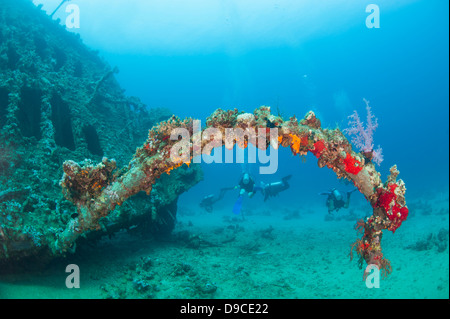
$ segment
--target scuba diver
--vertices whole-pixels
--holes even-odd
[[[329,196],[327,198],[326,205],[328,209],[328,213],[331,214],[334,210],[339,211],[339,209],[343,208],[347,209],[349,207],[350,201],[350,197],[353,192],[357,190],[357,189],[347,192],[346,198],[344,201],[344,198],[342,194],[335,187],[328,192],[321,193],[318,195],[325,195]]]
[[[252,198],[256,192],[260,191],[264,197],[264,202],[269,198],[277,195],[281,192],[289,188],[288,180],[293,176],[289,175],[281,179],[281,181],[269,183],[267,184],[261,183],[261,187],[255,186],[255,182],[252,177],[248,173],[244,173],[241,178],[237,186],[233,187],[221,188],[219,196],[212,194],[205,196],[200,203],[199,206],[203,208],[210,213],[213,211],[213,205],[218,201],[222,199],[227,191],[235,189],[239,189],[239,195],[237,200],[234,205],[233,210],[234,214],[239,214],[241,210],[242,203],[244,195],[247,194],[249,198]]]
[[[287,181],[293,176],[289,175],[281,179],[283,180],[278,182],[274,182],[267,184],[261,183],[262,187],[255,186],[255,183],[248,173],[244,173],[238,186],[237,186],[240,190],[239,196],[233,207],[233,214],[239,214],[241,210],[243,196],[246,192],[251,199],[258,190],[264,195],[264,201],[266,201],[269,197],[278,195],[282,191],[287,190],[290,186]]]
[[[288,184],[288,180],[292,177],[292,175],[288,175],[288,176],[283,177],[281,181],[267,184],[263,184],[262,191],[262,192],[264,196],[264,201],[266,201],[269,197],[273,197],[279,194],[280,192],[285,190],[289,188],[291,186]]]
[[[239,196],[241,196],[247,193],[250,199],[253,197],[256,191],[261,190],[261,188],[257,187],[255,187],[255,183],[248,173],[244,173],[239,183],[239,184],[235,187],[240,189]]]
[[[261,187],[255,186],[255,183],[248,173],[245,173],[241,179],[238,186],[236,187],[240,189],[240,195],[248,194],[249,198],[252,198],[257,191],[260,191],[264,197],[265,202],[269,197],[273,197],[277,195],[281,192],[289,188],[288,180],[293,176],[290,175],[283,177],[281,181],[265,184],[261,181]]]
[[[239,196],[235,203],[233,207],[233,212],[236,216],[240,214],[243,200],[243,195],[247,193],[249,198],[252,198],[256,192],[257,191],[261,191],[261,187],[255,187],[255,183],[248,173],[244,173],[239,183],[235,188],[240,190],[239,191]]]
[[[235,189],[234,187],[230,187],[228,188],[222,188],[218,197],[217,197],[213,194],[212,194],[205,196],[199,204],[199,206],[203,208],[209,213],[211,213],[213,210],[213,204],[222,199],[227,191],[230,190]]]

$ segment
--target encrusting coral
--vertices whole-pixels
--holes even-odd
[[[331,168],[338,177],[350,180],[366,198],[373,208],[373,215],[357,224],[363,232],[362,238],[358,240],[354,246],[360,258],[360,265],[364,261],[368,264],[375,264],[386,274],[391,272],[390,262],[383,256],[381,249],[382,231],[386,229],[394,232],[408,216],[408,209],[405,202],[405,183],[401,180],[396,180],[399,173],[395,165],[391,169],[387,182],[383,183],[373,163],[365,158],[363,154],[354,152],[351,145],[339,129],[322,129],[320,121],[311,110],[299,123],[294,116],[287,121],[270,113],[270,107],[263,106],[255,110],[253,114],[239,112],[237,109],[226,111],[219,109],[207,118],[205,130],[209,128],[216,128],[221,132],[223,144],[229,143],[224,133],[226,129],[239,128],[243,130],[254,129],[262,132],[266,142],[260,145],[259,139],[247,138],[243,141],[234,136],[233,145],[246,148],[249,142],[264,151],[273,139],[270,129],[277,128],[276,146],[290,147],[294,155],[305,155],[308,151],[318,158],[318,166]],[[79,217],[73,220],[60,235],[53,248],[57,253],[69,249],[79,235],[90,229],[95,229],[99,227],[98,221],[131,196],[141,191],[150,192],[153,185],[163,173],[167,173],[185,163],[189,164],[193,157],[193,151],[200,149],[204,150],[210,139],[201,140],[201,145],[196,145],[193,141],[195,134],[193,118],[182,120],[174,116],[168,120],[160,123],[151,129],[147,140],[142,147],[138,148],[126,171],[121,176],[113,176],[107,168],[114,165],[105,158],[100,166],[79,167],[75,162],[69,161],[64,163],[64,174],[61,183],[65,196],[78,207]],[[180,141],[169,138],[172,131],[180,128],[186,129],[190,134],[189,147],[190,153],[190,161],[174,161],[170,157],[171,148]],[[86,170],[97,170],[96,179],[87,179],[82,173]],[[98,190],[94,185],[101,185]],[[211,147],[205,152],[210,153]],[[77,195],[72,195],[75,190]]]
[[[62,163],[68,159],[75,161],[66,163],[66,173],[70,176],[78,176],[70,182],[64,196],[74,201],[95,198],[101,194],[113,200],[117,195],[106,187],[121,174],[121,168],[128,163],[135,150],[147,137],[149,128],[161,121],[171,117],[172,112],[165,108],[147,107],[139,98],[128,96],[115,78],[116,68],[110,66],[97,52],[87,47],[76,33],[69,32],[56,20],[52,20],[45,11],[28,0],[2,0],[0,9],[0,273],[19,272],[45,265],[56,256],[51,249],[59,233],[71,225],[77,208],[64,198],[59,183],[63,170]],[[129,200],[100,221],[101,230],[83,233],[76,243],[65,237],[74,252],[75,244],[79,247],[96,241],[102,237],[120,231],[149,236],[163,236],[174,228],[178,197],[202,179],[201,165],[192,165],[189,169],[181,169],[158,180],[149,196],[141,194]],[[77,221],[82,225],[89,225],[93,222],[86,217]]]

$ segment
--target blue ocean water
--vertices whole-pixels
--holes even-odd
[[[339,6],[323,5],[324,14],[318,14],[317,19],[328,18],[330,21],[296,21],[295,16],[284,26],[278,26],[282,17],[276,10],[282,10],[284,2],[268,1],[262,5],[269,7],[279,5],[268,13],[268,21],[279,28],[251,26],[254,30],[248,36],[242,28],[251,23],[229,13],[229,19],[238,45],[228,38],[224,44],[215,38],[215,32],[227,27],[223,21],[209,23],[204,27],[213,30],[204,36],[193,34],[193,47],[173,48],[173,42],[166,51],[163,45],[151,44],[144,50],[138,43],[135,54],[132,48],[113,50],[109,42],[106,50],[101,52],[112,65],[118,65],[121,71],[117,77],[129,94],[139,96],[148,106],[165,106],[181,117],[191,116],[203,120],[217,108],[238,108],[250,112],[262,105],[268,105],[281,110],[285,117],[296,115],[299,119],[309,110],[315,111],[325,127],[347,127],[348,117],[356,109],[365,120],[364,98],[370,101],[372,109],[379,122],[374,138],[375,145],[381,145],[385,158],[379,170],[386,177],[392,164],[397,164],[408,189],[408,197],[448,188],[448,24],[447,5],[440,1],[412,1],[384,10],[381,4],[380,29],[368,29],[365,24],[366,13],[364,3],[350,6],[357,11],[352,17],[347,17],[345,12],[339,12]],[[332,180],[324,181],[317,169],[292,168],[293,162],[286,156],[280,156],[279,177],[295,169],[299,187],[308,199],[320,189],[329,188]],[[315,29],[315,22],[338,30],[321,30],[303,40],[304,29]],[[229,173],[221,177],[221,169],[209,168],[219,174],[210,181],[223,180],[224,185],[231,182]],[[145,21],[137,39],[149,37],[144,27],[151,22]],[[293,38],[284,40],[286,30],[297,30],[299,38],[291,31],[289,36]],[[315,5],[308,1],[305,10],[312,10]],[[234,179],[238,180],[241,168],[237,167]],[[308,180],[308,187],[301,187],[302,180]],[[182,14],[175,7],[173,15]],[[303,12],[300,4],[297,12]],[[199,2],[198,11],[203,10]]]
[[[365,21],[369,14],[364,10],[371,1],[331,1],[318,4],[314,1],[193,1],[186,4],[180,1],[131,1],[118,5],[96,0],[94,4],[80,0],[81,28],[69,31],[79,33],[86,44],[99,51],[106,61],[120,70],[116,77],[128,95],[138,96],[150,107],[166,107],[179,117],[194,117],[204,121],[216,108],[237,109],[249,112],[262,105],[270,105],[274,113],[280,111],[286,119],[294,115],[301,119],[308,110],[313,110],[321,121],[323,127],[347,128],[348,118],[355,109],[365,121],[366,113],[363,98],[368,99],[379,124],[374,136],[374,144],[383,147],[384,160],[378,168],[384,181],[392,165],[396,163],[407,188],[406,199],[431,198],[437,194],[446,194],[448,211],[449,161],[449,90],[448,2],[437,0],[399,1],[395,4],[379,0],[380,28],[367,28]],[[281,207],[312,208],[317,210],[317,230],[321,227],[326,213],[325,198],[318,194],[334,187],[349,191],[353,188],[338,181],[331,170],[318,168],[316,158],[309,153],[304,163],[287,149],[280,149],[277,173],[270,175],[259,175],[257,164],[202,164],[205,180],[181,196],[179,206],[196,210],[203,196],[237,184],[243,172],[249,172],[257,183],[277,181],[292,173],[291,188],[265,203],[258,193],[253,199],[245,198],[242,204],[244,209],[262,210],[268,207],[274,211]],[[216,207],[231,214],[237,193],[229,192]],[[359,207],[368,205],[361,194],[354,193],[352,205]],[[59,1],[34,0],[50,12]],[[62,11],[55,16],[64,19],[66,13]],[[448,228],[448,218],[441,226]],[[448,249],[446,255],[448,268]]]

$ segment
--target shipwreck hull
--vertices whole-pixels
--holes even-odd
[[[128,163],[136,148],[147,138],[148,128],[172,115],[169,110],[161,108],[149,108],[137,98],[126,96],[113,75],[119,71],[103,61],[96,52],[85,46],[77,35],[69,32],[56,21],[52,21],[46,13],[26,0],[6,0],[0,7],[0,249],[0,270],[33,258],[47,261],[60,254],[51,249],[58,236],[77,215],[77,207],[64,198],[60,186],[63,162],[69,159],[79,161],[88,158],[98,162],[105,158],[114,159],[117,168],[114,174],[120,174],[120,168]],[[203,178],[200,169],[194,166],[184,172],[173,174],[160,181],[162,191],[156,190],[149,196],[136,195],[130,203],[116,209],[112,215],[102,221],[99,231],[86,234],[87,238],[96,238],[138,224],[144,219],[147,232],[158,234],[163,230],[170,231],[176,217],[176,204],[178,196]]]

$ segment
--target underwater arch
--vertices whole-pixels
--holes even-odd
[[[322,128],[320,121],[311,110],[299,122],[295,116],[287,120],[270,113],[270,107],[261,106],[252,113],[218,109],[207,119],[205,128],[195,133],[192,117],[182,120],[175,116],[154,126],[149,132],[148,138],[142,147],[138,148],[127,169],[115,175],[116,161],[105,158],[98,164],[79,164],[73,161],[66,161],[63,165],[64,174],[60,183],[64,196],[77,207],[78,217],[70,221],[63,232],[58,234],[51,251],[56,255],[67,251],[84,232],[100,228],[99,220],[106,216],[130,197],[141,191],[151,194],[152,186],[159,177],[183,165],[190,165],[193,155],[212,141],[199,139],[199,135],[209,128],[214,128],[223,133],[221,143],[225,143],[225,129],[240,128],[245,131],[250,128],[261,130],[265,135],[264,144],[258,139],[253,140],[243,139],[235,136],[232,143],[244,149],[250,142],[263,151],[275,140],[277,146],[289,147],[294,155],[305,155],[310,151],[318,160],[318,166],[331,168],[338,178],[345,178],[352,182],[372,206],[373,215],[357,222],[356,228],[361,231],[362,236],[356,240],[352,247],[350,254],[355,250],[359,257],[359,264],[361,268],[364,262],[370,265],[375,265],[386,275],[391,272],[390,262],[383,255],[381,245],[383,230],[395,231],[409,215],[405,199],[406,186],[401,179],[397,179],[399,172],[396,165],[392,166],[387,181],[383,183],[371,159],[371,154],[355,152],[347,139],[338,128],[334,129]],[[173,146],[180,141],[171,139],[172,132],[177,129],[183,129],[189,132],[189,159],[174,161],[170,153]],[[274,137],[272,128],[276,128],[277,135]],[[196,138],[201,144],[192,143]],[[211,152],[212,148],[206,148]]]

